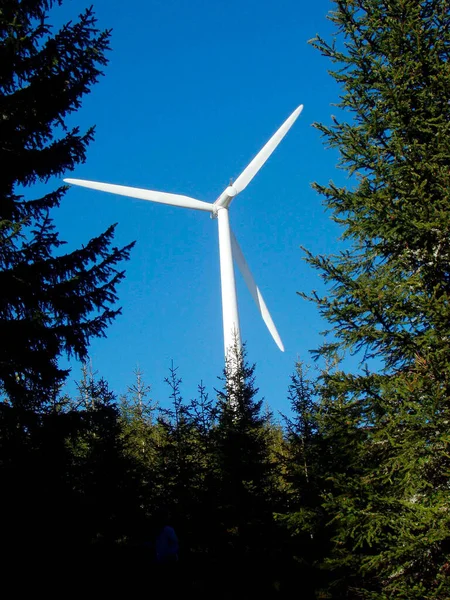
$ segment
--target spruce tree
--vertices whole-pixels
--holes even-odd
[[[340,151],[340,165],[350,176],[349,186],[314,184],[336,221],[342,228],[347,247],[340,254],[326,257],[307,254],[308,261],[320,271],[329,288],[327,296],[312,295],[322,315],[330,322],[330,337],[319,350],[318,356],[329,358],[337,353],[356,352],[366,366],[352,373],[341,368],[323,378],[322,395],[338,404],[341,434],[348,425],[348,436],[340,436],[346,456],[351,456],[350,468],[335,473],[335,488],[326,503],[336,527],[335,550],[328,564],[336,569],[349,565],[354,575],[345,588],[348,597],[444,600],[450,596],[448,559],[450,548],[449,496],[450,348],[450,14],[447,0],[393,0],[387,3],[376,0],[337,0],[330,18],[336,28],[336,37],[329,42],[317,36],[311,43],[337,66],[332,74],[342,89],[338,105],[345,115],[330,125],[316,124],[330,146]]]
[[[84,359],[90,339],[103,335],[107,326],[119,311],[112,308],[116,295],[116,286],[123,276],[116,266],[129,256],[131,245],[119,249],[111,246],[115,226],[89,241],[80,249],[64,254],[61,240],[51,218],[68,189],[55,180],[85,160],[87,147],[93,138],[94,128],[82,132],[72,124],[72,115],[81,105],[81,101],[98,79],[106,62],[110,33],[97,29],[92,7],[86,10],[77,18],[53,32],[48,19],[49,11],[62,2],[50,0],[4,0],[0,12],[0,276],[0,386],[15,405],[27,406],[42,403],[61,383],[68,373],[57,364],[62,353]]]
[[[318,572],[319,563],[326,551],[324,528],[326,520],[322,506],[322,497],[325,490],[325,481],[328,474],[326,448],[320,428],[319,409],[315,387],[315,382],[308,377],[306,368],[300,361],[296,366],[288,390],[288,398],[292,412],[292,418],[285,417],[285,448],[282,456],[285,503],[283,509],[277,516],[279,524],[285,531],[286,540],[283,546],[284,561],[286,565],[285,585],[294,588],[300,578],[302,582],[302,592],[305,598],[313,598],[319,580],[323,578],[323,574]]]
[[[169,387],[171,404],[169,408],[160,408],[160,415],[158,419],[159,434],[157,443],[155,480],[158,496],[156,500],[159,509],[170,514],[180,536],[185,538],[186,550],[190,546],[187,538],[191,536],[193,514],[197,501],[197,492],[201,475],[201,470],[196,449],[195,425],[190,406],[183,399],[181,392],[182,379],[178,376],[176,367],[172,364],[169,374],[165,381]]]
[[[124,442],[128,454],[145,468],[150,468],[154,461],[156,428],[156,417],[157,403],[152,401],[149,395],[152,387],[146,384],[143,377],[143,373],[140,368],[136,368],[134,372],[135,376],[135,383],[128,387],[127,393],[120,397],[120,411]]]
[[[227,360],[224,376],[224,389],[218,391],[218,422],[214,432],[215,444],[214,470],[216,481],[214,486],[216,513],[214,517],[216,553],[220,556],[226,578],[223,585],[232,587],[230,592],[257,596],[263,590],[268,593],[273,582],[275,546],[274,542],[275,526],[273,514],[277,509],[277,492],[275,488],[274,466],[271,460],[269,430],[270,414],[262,414],[263,399],[255,399],[258,391],[255,385],[255,366],[247,363],[245,353],[236,342]]]

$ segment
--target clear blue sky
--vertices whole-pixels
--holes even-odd
[[[322,288],[318,275],[302,259],[301,244],[318,253],[335,252],[340,232],[324,210],[321,199],[311,188],[311,182],[345,181],[343,173],[336,170],[337,153],[325,149],[317,131],[310,126],[315,120],[329,123],[339,91],[327,71],[331,64],[306,42],[317,33],[329,38],[331,25],[325,16],[332,6],[328,0],[305,3],[294,0],[213,0],[94,0],[100,28],[113,28],[110,64],[73,120],[83,128],[96,123],[96,138],[89,151],[86,164],[78,167],[70,176],[184,194],[212,202],[242,170],[297,105],[304,103],[304,111],[279,147],[247,189],[233,203],[230,213],[232,226],[285,345],[286,353],[280,353],[265,327],[241,278],[237,276],[242,337],[246,340],[249,361],[257,363],[256,378],[261,394],[274,410],[288,411],[286,392],[296,359],[310,361],[309,350],[320,344],[320,331],[326,328],[315,307],[302,300],[295,292]],[[71,188],[56,216],[56,224],[69,249],[79,246],[117,221],[117,246],[137,240],[119,295],[123,313],[109,329],[107,338],[94,341],[91,348],[92,365],[120,395],[133,381],[133,369],[139,365],[152,389],[152,398],[166,405],[168,393],[163,380],[173,359],[183,380],[182,395],[187,399],[195,395],[197,382],[203,380],[211,394],[223,367],[223,351],[217,225],[206,213],[159,205],[79,188]],[[84,5],[78,0],[54,10],[58,23],[75,16]],[[79,365],[73,364],[72,380],[79,377]]]

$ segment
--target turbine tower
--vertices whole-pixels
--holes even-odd
[[[236,342],[240,348],[241,341],[233,259],[237,265],[268,329],[280,350],[284,351],[283,344],[260,292],[249,269],[243,254],[229,225],[229,207],[234,198],[245,189],[267,160],[284,137],[302,111],[304,105],[300,105],[286,120],[234,182],[227,187],[214,203],[205,202],[187,196],[99,182],[76,179],[64,179],[66,183],[125,196],[165,204],[209,212],[212,218],[218,221],[220,267],[222,302],[224,346],[225,352],[225,359],[231,358],[229,354]]]

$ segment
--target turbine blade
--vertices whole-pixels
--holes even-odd
[[[301,104],[288,118],[266,144],[236,180],[232,185],[238,194],[243,191],[254,177],[270,156],[284,137],[304,108]]]
[[[84,187],[134,198],[181,207],[213,212],[213,204],[201,201],[187,196],[163,192],[149,190],[119,185],[69,178],[63,180],[67,183]]]
[[[279,349],[284,352],[284,346],[269,312],[259,289],[256,284],[245,259],[241,249],[232,231],[230,231],[231,235],[231,242],[233,257],[253,298],[267,327]]]

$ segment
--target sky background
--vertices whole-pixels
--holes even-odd
[[[287,387],[297,359],[311,362],[309,351],[319,345],[326,323],[321,320],[315,306],[298,297],[297,292],[323,289],[319,276],[302,258],[301,244],[316,254],[337,251],[340,232],[311,186],[312,181],[345,183],[345,174],[336,169],[337,152],[325,149],[319,132],[311,126],[315,120],[329,124],[340,91],[327,71],[332,66],[307,42],[318,33],[329,40],[333,25],[325,18],[333,4],[326,0],[309,3],[294,0],[212,0],[94,0],[99,27],[113,29],[109,66],[72,121],[84,129],[95,123],[97,132],[86,162],[67,176],[184,194],[206,201],[215,201],[231,179],[235,179],[286,118],[302,102],[305,110],[264,167],[231,207],[230,222],[287,350],[281,354],[270,336],[241,277],[237,274],[238,296],[242,337],[246,341],[249,362],[256,363],[256,385],[273,410],[288,412]],[[93,340],[90,353],[93,367],[118,395],[134,382],[133,370],[139,366],[152,390],[152,398],[166,406],[170,392],[163,381],[173,360],[183,381],[182,393],[186,401],[194,396],[201,379],[212,395],[224,367],[217,224],[208,214],[72,187],[55,215],[55,222],[70,251],[117,222],[116,245],[137,241],[118,292],[123,314],[108,328],[107,339]],[[52,23],[59,24],[77,16],[85,3],[67,0],[53,12]],[[80,366],[73,362],[68,391],[80,374]]]

